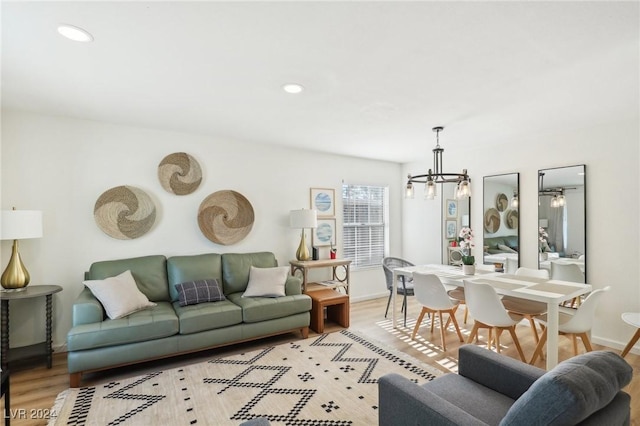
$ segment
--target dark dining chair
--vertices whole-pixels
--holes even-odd
[[[396,268],[415,266],[413,263],[403,259],[395,257],[385,257],[382,262],[382,266],[385,274],[387,288],[389,291],[389,296],[385,313],[385,319],[387,316],[392,296],[393,286],[393,270]],[[404,315],[404,325],[406,328],[407,306],[407,296],[414,296],[414,287],[412,278],[406,278],[401,275],[398,279],[397,288],[397,294],[403,295],[403,303],[402,308]]]

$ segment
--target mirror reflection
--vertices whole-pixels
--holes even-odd
[[[459,199],[455,198],[456,183],[442,183],[442,233],[443,237],[442,256],[442,263],[452,265],[462,265],[462,252],[457,243],[460,230],[464,227],[470,227],[470,197]]]
[[[502,271],[513,274],[519,265],[519,173],[484,176],[483,189],[483,264],[494,264],[497,271]]]
[[[586,282],[586,218],[585,195],[585,165],[565,167],[539,170],[538,177],[538,246],[539,268],[549,270],[551,278],[577,282]]]

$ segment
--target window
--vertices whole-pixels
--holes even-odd
[[[351,260],[353,268],[380,267],[386,251],[388,207],[387,205],[388,191],[387,187],[359,185],[351,185],[343,184],[342,191],[343,219],[343,243],[344,257]]]

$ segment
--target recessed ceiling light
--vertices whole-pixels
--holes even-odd
[[[296,83],[293,83],[283,84],[282,89],[286,92],[292,94],[296,94],[301,93],[304,89],[305,88],[301,85]]]
[[[57,29],[60,34],[65,37],[71,40],[81,42],[89,42],[93,41],[93,37],[90,33],[85,30],[81,28],[66,24],[60,24]]]

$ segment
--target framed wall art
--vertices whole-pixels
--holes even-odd
[[[445,238],[448,239],[456,239],[457,235],[457,221],[455,220],[446,220],[445,233]]]
[[[457,218],[458,206],[458,204],[456,200],[452,200],[448,199],[450,200],[446,200],[446,214],[447,218]]]
[[[335,190],[326,188],[310,188],[310,199],[311,209],[316,209],[318,218],[325,217],[335,217]]]
[[[323,246],[327,246],[336,245],[336,219],[320,219],[320,217],[317,221],[317,227],[313,229],[312,238],[312,246],[318,247]]]

